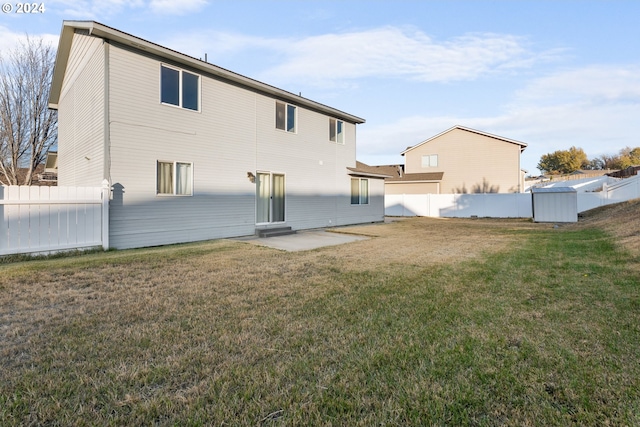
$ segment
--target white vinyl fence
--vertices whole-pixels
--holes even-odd
[[[521,193],[517,194],[415,194],[385,195],[385,215],[390,216],[462,217],[525,218],[532,218],[532,198],[531,193]],[[609,185],[605,184],[602,191],[596,192],[578,192],[578,212],[583,212],[590,209],[614,203],[640,198],[640,176],[635,176]]]
[[[0,186],[0,217],[2,221],[0,231],[0,255],[24,253],[51,252],[100,246],[108,249],[108,208],[110,189],[109,183],[105,180],[102,187]]]
[[[516,194],[419,194],[385,195],[385,214],[389,216],[417,216],[440,217],[467,217],[521,218],[532,216],[531,195],[526,193]]]

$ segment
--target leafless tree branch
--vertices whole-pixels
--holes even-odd
[[[4,55],[0,55],[0,183],[10,185],[30,185],[33,179],[35,168],[44,161],[49,148],[57,142],[57,112],[48,108],[48,100],[55,59],[55,50],[40,39],[32,39],[27,36],[26,40],[13,50]],[[27,173],[21,176],[18,172],[20,168],[25,168]]]

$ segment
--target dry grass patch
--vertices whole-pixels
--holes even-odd
[[[472,259],[487,253],[505,250],[514,242],[515,237],[513,231],[552,228],[550,224],[535,224],[528,220],[514,219],[487,219],[427,218],[414,218],[410,219],[392,219],[392,224],[374,224],[340,228],[334,231],[338,232],[369,236],[374,239],[354,243],[340,248],[340,256],[346,258],[349,268],[358,269],[373,269],[383,266],[395,265],[401,268],[409,266],[421,266],[446,263],[461,262]]]
[[[375,236],[368,240],[303,252],[285,252],[232,241],[218,241],[0,265],[0,425],[6,425],[511,425],[631,425],[640,423],[640,299],[637,273],[628,268],[629,256],[617,250],[608,236],[599,230],[560,228],[518,220],[445,220],[418,218],[398,222],[345,228],[340,231]]]
[[[580,228],[590,227],[593,228],[600,228],[611,234],[621,246],[633,252],[635,255],[640,256],[640,199],[636,199],[627,202],[623,202],[590,210],[582,214],[578,224],[573,227]]]

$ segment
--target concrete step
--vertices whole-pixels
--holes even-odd
[[[261,229],[257,230],[258,237],[271,237],[289,235],[297,233],[290,227],[277,227],[279,228]]]

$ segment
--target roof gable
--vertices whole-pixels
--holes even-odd
[[[481,135],[486,137],[495,139],[509,143],[515,144],[520,146],[521,153],[527,146],[527,144],[522,142],[499,136],[462,126],[456,125],[451,128],[432,137],[414,146],[409,147],[400,154],[404,156],[408,152],[432,141],[446,134],[455,130],[460,130]]]
[[[234,84],[263,93],[270,96],[355,124],[365,123],[364,119],[267,84],[225,69],[215,65],[148,41],[94,21],[64,21],[59,42],[49,100],[50,108],[56,109],[60,97],[75,30],[86,30],[90,35],[119,43],[178,63],[217,77]]]

